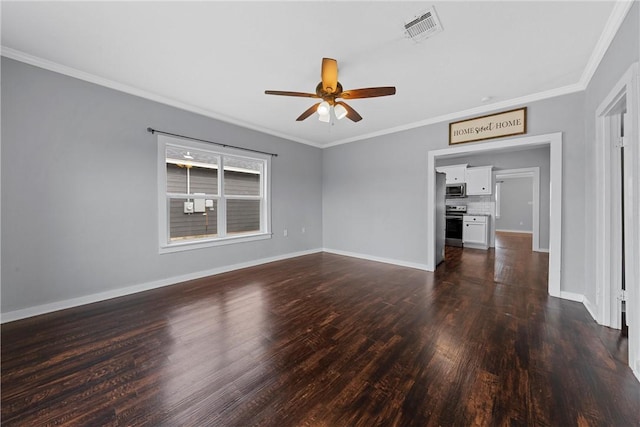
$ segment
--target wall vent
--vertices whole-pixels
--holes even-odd
[[[415,17],[404,25],[406,36],[411,39],[417,42],[424,40],[444,30],[439,20],[434,7],[432,7]]]

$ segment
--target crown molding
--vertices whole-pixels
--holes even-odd
[[[626,16],[636,0],[623,0],[616,2],[598,41],[582,73],[579,83],[586,89],[613,40],[621,26]]]
[[[289,135],[243,121],[212,111],[166,97],[132,86],[124,84],[35,56],[21,51],[4,46],[0,46],[0,55],[24,63],[61,74],[105,87],[121,92],[136,96],[193,113],[252,130],[319,148],[323,145],[304,139]]]
[[[554,89],[494,103],[431,118],[415,122],[352,138],[345,139],[337,141],[322,146],[326,148],[389,134],[396,133],[421,127],[447,121],[462,119],[466,117],[488,113],[501,109],[513,107],[532,102],[583,91],[584,87],[579,83],[569,85]]]

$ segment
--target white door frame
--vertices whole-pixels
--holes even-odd
[[[540,244],[540,205],[539,201],[540,195],[540,167],[532,167],[530,168],[523,168],[503,170],[494,171],[493,173],[495,182],[499,179],[530,178],[532,179],[532,235],[532,250],[536,252],[547,252],[547,249],[541,251]],[[494,225],[494,234],[497,228]]]
[[[530,148],[549,145],[550,149],[550,227],[549,268],[548,291],[551,296],[560,297],[561,289],[561,257],[562,247],[561,243],[562,227],[562,132],[482,143],[470,144],[464,144],[454,147],[429,151],[427,162],[427,203],[434,208],[436,202],[435,197],[435,164],[437,158],[452,155],[475,154],[484,152],[497,151],[521,148]],[[427,270],[435,271],[435,209],[427,209],[427,258],[426,262]]]
[[[612,177],[611,156],[612,146],[610,114],[624,97],[628,118],[624,141],[625,163],[624,177],[625,189],[625,204],[623,213],[625,221],[625,254],[627,259],[625,271],[627,290],[627,322],[629,326],[629,365],[640,380],[640,263],[634,260],[640,259],[640,226],[637,221],[640,216],[640,135],[639,129],[640,123],[640,77],[638,71],[638,63],[633,63],[596,110],[595,173],[596,235],[595,241],[596,321],[601,324],[616,328],[620,328],[620,312],[616,310],[615,297],[611,282],[615,260],[613,256],[615,242],[612,242],[611,216],[612,204],[617,199],[612,199]]]

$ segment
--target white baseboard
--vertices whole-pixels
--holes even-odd
[[[500,229],[496,229],[495,232],[511,233],[530,234],[532,235],[534,233],[531,231],[514,230]],[[549,249],[548,248],[544,248],[534,247],[533,250],[535,252],[549,253]]]
[[[584,300],[584,295],[571,292],[564,291],[560,291],[560,298],[572,301],[581,302],[585,301]]]
[[[597,308],[587,297],[583,297],[583,304],[593,319],[598,323],[598,318],[596,314],[597,312]]]
[[[46,304],[30,307],[23,309],[2,313],[0,317],[0,323],[5,323],[52,312],[101,301],[172,285],[192,280],[245,268],[305,255],[322,252],[322,248],[308,250],[285,254],[211,269],[172,277],[127,287]]]
[[[327,248],[323,248],[323,251],[329,253],[363,259],[406,267],[413,268],[421,270],[429,271],[426,264],[422,264],[387,258],[358,253]]]
[[[473,243],[465,242],[467,243],[463,243],[463,247],[466,248],[472,249],[487,250],[489,247],[489,245],[486,245]]]

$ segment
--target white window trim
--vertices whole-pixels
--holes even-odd
[[[159,239],[159,253],[169,253],[246,242],[270,239],[272,235],[271,230],[271,175],[270,171],[271,163],[271,156],[258,153],[246,152],[242,150],[216,146],[158,134],[157,167],[158,235]],[[233,195],[222,197],[224,189],[222,174],[218,174],[219,184],[218,208],[219,215],[218,220],[220,224],[226,224],[226,210],[224,204],[225,197],[234,200],[261,200],[261,231],[256,233],[198,239],[186,241],[169,242],[168,204],[166,162],[166,145],[178,146],[190,150],[202,150],[216,153],[221,156],[221,167],[224,167],[222,157],[229,156],[260,160],[264,161],[264,166],[261,192],[260,196],[251,196]],[[189,198],[195,198],[192,193]]]

